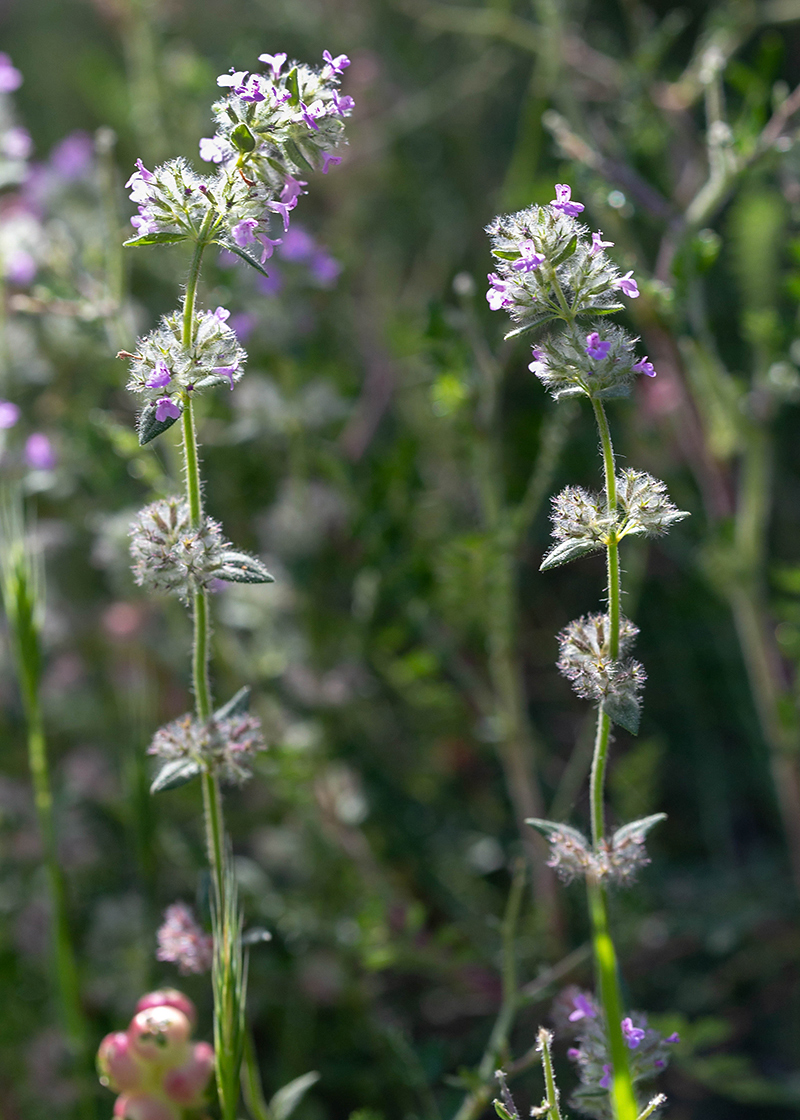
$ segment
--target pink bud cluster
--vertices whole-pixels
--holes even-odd
[[[191,1036],[196,1020],[196,1011],[191,1001],[178,990],[168,989],[150,993],[140,999],[127,1030],[108,1034],[101,1043],[96,1060],[101,1084],[118,1093],[113,1112],[115,1120],[181,1120],[184,1109],[197,1109],[203,1105],[205,1092],[214,1067],[214,1050],[207,1042],[191,1042]]]

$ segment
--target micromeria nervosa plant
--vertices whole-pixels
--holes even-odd
[[[645,1103],[636,1092],[637,1083],[653,1078],[666,1063],[670,1039],[663,1040],[638,1013],[624,1013],[616,953],[608,922],[608,888],[629,885],[648,860],[644,838],[664,813],[629,823],[606,836],[603,791],[613,723],[636,735],[639,726],[645,670],[628,654],[639,630],[621,614],[620,540],[632,534],[661,534],[686,515],[670,502],[663,482],[632,468],[618,472],[605,407],[606,400],[628,396],[637,375],[656,376],[652,362],[636,353],[637,339],[604,317],[625,308],[619,296],[639,297],[638,286],[630,271],[623,276],[605,252],[613,244],[577,220],[584,206],[572,200],[570,186],[558,183],[553,202],[496,218],[487,228],[496,262],[486,297],[492,310],[506,309],[515,325],[508,338],[536,328],[539,332],[529,368],[556,399],[585,396],[591,403],[600,437],[604,482],[601,495],[570,485],[553,499],[553,546],[540,564],[542,572],[594,551],[605,550],[607,570],[607,610],[572,621],[559,636],[559,668],[579,695],[597,703],[597,726],[590,780],[591,840],[568,824],[535,819],[528,822],[545,836],[551,847],[549,863],[566,882],[579,877],[586,881],[599,1000],[578,992],[566,1017],[571,1026],[579,1024],[577,1043],[568,1054],[576,1062],[580,1083],[571,1100],[572,1107],[601,1120],[643,1120],[665,1102],[660,1095]],[[531,1114],[560,1120],[561,1111],[550,1058],[550,1034],[543,1029],[538,1036],[547,1092],[541,1107]],[[502,1094],[494,1106],[503,1120],[516,1120],[516,1109],[500,1073]]]
[[[200,142],[200,157],[214,166],[214,174],[201,176],[181,157],[150,170],[139,159],[127,185],[139,211],[131,220],[137,234],[124,244],[137,246],[188,241],[194,245],[181,308],[169,314],[124,357],[131,361],[128,388],[143,400],[137,423],[140,444],[147,444],[181,420],[185,492],[157,500],[141,510],[130,529],[134,578],[145,590],[175,595],[190,609],[193,621],[192,682],[196,709],[157,731],[148,752],[162,760],[151,791],[170,790],[199,776],[202,788],[211,885],[212,945],[201,962],[211,964],[214,1001],[214,1070],[222,1120],[236,1120],[242,1061],[248,1062],[246,1084],[258,1080],[245,1030],[247,959],[242,936],[242,918],[224,819],[220,785],[246,781],[254,755],[265,746],[258,720],[248,712],[250,691],[246,687],[214,711],[209,671],[209,595],[219,581],[266,583],[273,579],[259,559],[238,550],[224,538],[221,526],[204,512],[194,408],[197,395],[223,385],[232,391],[243,374],[246,357],[223,307],[201,311],[196,302],[204,250],[213,245],[229,250],[260,272],[282,238],[270,234],[288,231],[292,213],[309,183],[301,176],[342,162],[337,150],[345,143],[344,122],[355,104],[337,88],[349,59],[324,52],[320,68],[288,61],[285,53],[259,55],[267,73],[231,72],[216,79],[226,93],[213,107],[217,131]],[[195,1108],[201,1102],[210,1061],[207,1043],[189,1054],[187,1010],[166,998],[151,1015],[150,1033],[162,1050],[175,1044],[191,1067],[184,1100],[172,1084],[174,1062],[145,1075],[136,1066],[135,1091],[125,1094],[129,1048],[142,1060],[142,1040],[131,1036],[142,1009],[126,1035],[101,1047],[100,1068],[104,1083],[121,1093],[114,1110],[119,1120],[179,1120],[183,1107]],[[161,958],[184,960],[171,939]],[[199,970],[200,959],[195,952],[190,971]]]

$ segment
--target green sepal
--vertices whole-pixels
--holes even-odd
[[[251,693],[251,688],[248,686],[244,686],[228,701],[214,713],[212,718],[216,721],[232,718],[246,714],[248,712]]]
[[[129,239],[123,242],[123,247],[134,247],[151,245],[176,243],[187,239],[188,235],[184,233],[155,232]]]
[[[493,1106],[500,1120],[515,1120],[515,1119],[503,1103],[498,1099],[493,1100]]]
[[[252,152],[256,146],[256,140],[247,124],[240,122],[232,131],[230,135],[230,140],[239,152],[245,154]]]
[[[170,428],[178,418],[169,417],[164,420],[156,419],[157,403],[151,401],[144,406],[139,414],[137,421],[137,432],[140,446],[144,446]]]
[[[660,812],[629,823],[616,830],[612,838],[612,845],[616,846],[630,839],[638,838],[643,839],[653,827],[662,821],[667,819],[667,814]]]
[[[578,310],[578,314],[583,315],[589,314],[604,315],[602,316],[613,314],[625,310],[625,305],[618,303],[609,306],[607,305],[601,306],[589,305],[581,306]]]
[[[320,1074],[315,1071],[311,1071],[282,1086],[274,1095],[269,1102],[269,1111],[274,1120],[287,1120],[305,1094],[320,1078]]]
[[[514,261],[519,259],[522,254],[518,251],[507,251],[494,249],[491,251],[492,255],[501,259],[509,261]]]
[[[267,583],[274,582],[274,578],[260,560],[246,553],[231,549],[223,552],[222,562],[218,570],[218,578],[227,581],[239,583]]]
[[[256,258],[242,248],[236,245],[234,242],[225,240],[216,240],[214,243],[238,256],[264,276],[268,278],[269,274],[257,260]]]
[[[588,396],[603,400],[610,399],[620,399],[627,398],[631,395],[632,383],[620,383],[615,385],[611,385],[591,392],[586,392]]]
[[[552,267],[556,267],[575,253],[578,239],[576,234],[574,234],[563,249],[556,255],[550,263]]]
[[[549,840],[556,834],[565,835],[581,846],[588,849],[590,845],[588,840],[578,829],[565,824],[537,818],[526,818],[525,822]]]
[[[288,74],[286,80],[286,87],[289,91],[291,95],[289,103],[292,107],[297,107],[300,102],[300,94],[298,76],[298,70],[295,66]]]
[[[639,700],[630,694],[618,696],[608,694],[602,702],[602,709],[610,718],[614,722],[633,735],[638,735],[641,712],[641,706]]]
[[[555,545],[544,557],[539,569],[542,573],[579,557],[586,555],[603,547],[603,541],[589,540],[582,538],[570,538]]]
[[[177,788],[188,783],[201,773],[202,767],[197,760],[190,758],[172,760],[165,762],[151,784],[150,793],[153,794]]]

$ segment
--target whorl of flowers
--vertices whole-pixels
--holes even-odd
[[[203,724],[190,714],[179,717],[156,732],[148,753],[167,761],[191,760],[216,773],[221,780],[233,784],[241,784],[251,776],[250,764],[258,751],[266,749],[259,718],[244,712],[227,716],[216,715]]]
[[[534,205],[511,215],[497,217],[486,229],[492,240],[495,270],[488,275],[490,286],[485,297],[493,310],[505,309],[517,326],[507,337],[560,321],[562,328],[535,344],[530,368],[555,398],[579,394],[602,398],[628,395],[636,374],[656,375],[653,364],[635,354],[636,339],[619,327],[593,317],[623,310],[619,294],[635,299],[641,293],[630,271],[623,276],[604,251],[614,244],[575,219],[585,208],[572,200],[569,186],[556,184],[556,198],[547,206]],[[578,328],[578,318],[588,320]]]
[[[610,658],[610,628],[608,615],[596,613],[585,616],[571,622],[558,636],[560,651],[558,667],[580,697],[601,702],[611,718],[634,733],[638,728],[640,702],[639,694],[646,680],[646,672],[641,664],[624,656],[638,633],[638,628],[627,619],[620,619],[619,642],[619,658]]]
[[[153,502],[139,512],[130,528],[132,568],[136,584],[147,589],[176,595],[187,603],[197,589],[210,586],[216,580],[239,582],[271,582],[272,578],[258,559],[234,549],[223,537],[221,525],[204,515],[199,526],[193,525],[186,499],[171,497]]]
[[[644,844],[647,831],[658,821],[646,818],[617,830],[610,840],[600,840],[596,851],[580,831],[570,826],[550,824],[546,830],[539,828],[546,834],[551,850],[547,865],[554,869],[565,884],[589,875],[610,885],[628,887],[634,882],[640,870],[651,863]]]
[[[625,468],[617,477],[617,499],[624,516],[617,534],[618,538],[631,534],[660,535],[666,532],[671,525],[689,516],[688,512],[679,510],[670,500],[664,482],[645,472]]]
[[[108,1034],[101,1043],[96,1059],[101,1084],[119,1094],[114,1106],[114,1120],[181,1120],[187,1109],[197,1111],[206,1103],[206,1092],[214,1067],[214,1050],[207,1042],[192,1042],[191,1036],[196,1017],[194,1005],[186,996],[172,988],[147,994],[138,1002],[135,1014],[126,1030]]]

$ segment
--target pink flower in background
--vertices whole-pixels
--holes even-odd
[[[94,156],[94,144],[91,136],[86,132],[79,130],[70,134],[53,148],[49,161],[53,169],[58,175],[67,180],[76,180],[81,178],[90,170]]]
[[[29,132],[24,127],[16,126],[7,130],[2,136],[1,144],[3,155],[12,160],[27,160],[31,154],[33,149],[33,143]]]
[[[21,72],[13,66],[11,59],[8,54],[0,51],[0,93],[6,93],[13,92],[21,86],[23,79]]]
[[[5,262],[5,276],[8,281],[16,286],[27,287],[36,276],[37,266],[35,259],[31,253],[24,249],[18,248],[10,253]]]
[[[164,922],[157,932],[158,946],[156,956],[159,961],[176,963],[181,974],[200,973],[206,972],[211,967],[213,944],[211,936],[205,933],[197,923],[190,908],[182,902],[169,906],[165,912]]]
[[[50,440],[45,434],[36,432],[30,435],[25,443],[24,456],[26,464],[32,469],[41,470],[53,470],[57,464],[57,458]]]
[[[17,423],[20,413],[19,407],[11,402],[0,400],[0,429],[9,429]]]

